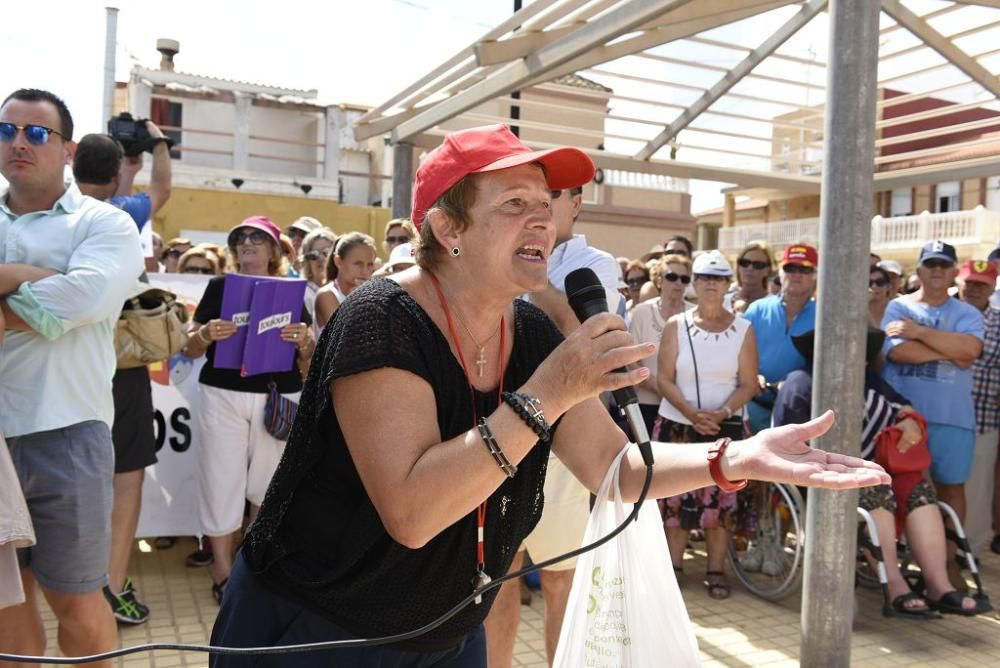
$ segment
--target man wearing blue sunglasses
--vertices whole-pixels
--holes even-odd
[[[110,382],[116,366],[112,332],[123,302],[134,287],[143,267],[136,226],[124,211],[82,195],[77,187],[65,181],[65,169],[74,155],[72,118],[63,100],[44,90],[21,89],[8,96],[0,106],[0,172],[10,185],[0,193],[0,325],[5,338],[0,356],[0,432],[6,439],[35,530],[36,544],[17,552],[26,602],[0,609],[0,651],[34,655],[44,654],[46,638],[37,603],[39,587],[57,617],[60,650],[69,657],[112,650],[117,641],[114,619],[101,591],[107,581],[114,458],[110,430],[114,413]]]

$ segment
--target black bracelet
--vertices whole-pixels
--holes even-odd
[[[478,425],[479,433],[494,459],[509,479],[516,475],[517,467],[511,463],[500,447],[493,434],[485,418],[480,418]]]
[[[545,418],[541,407],[541,403],[537,398],[527,394],[518,392],[503,392],[502,398],[525,422],[536,434],[542,442],[549,442],[551,437],[551,427]]]

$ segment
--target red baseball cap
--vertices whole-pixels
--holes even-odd
[[[548,185],[553,191],[581,186],[594,178],[595,166],[590,157],[581,150],[568,147],[534,151],[520,141],[506,125],[498,124],[459,131],[446,136],[444,142],[426,157],[416,172],[414,186],[411,220],[419,231],[426,213],[441,196],[468,174],[497,171],[535,162],[541,163],[545,168]]]
[[[275,223],[265,216],[252,216],[245,219],[230,230],[230,235],[239,228],[248,227],[260,230],[265,232],[271,236],[275,243],[280,247],[281,245],[281,231]]]
[[[992,286],[996,284],[998,273],[992,263],[986,260],[967,260],[960,266],[958,274],[958,279],[965,281],[978,281],[986,283]]]
[[[784,249],[781,262],[781,266],[790,265],[797,265],[814,268],[818,266],[818,254],[817,250],[814,246],[806,244],[793,244]]]

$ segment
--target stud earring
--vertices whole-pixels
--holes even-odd
[[[457,247],[452,247],[450,252],[453,257],[458,257],[461,253],[461,252],[460,248],[456,246]]]

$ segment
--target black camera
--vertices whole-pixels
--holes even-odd
[[[129,112],[123,112],[108,121],[108,134],[121,144],[126,156],[133,157],[147,151],[151,152],[158,141],[166,141],[169,150],[175,143],[169,138],[155,138],[150,135],[146,126],[147,119],[134,119]]]

